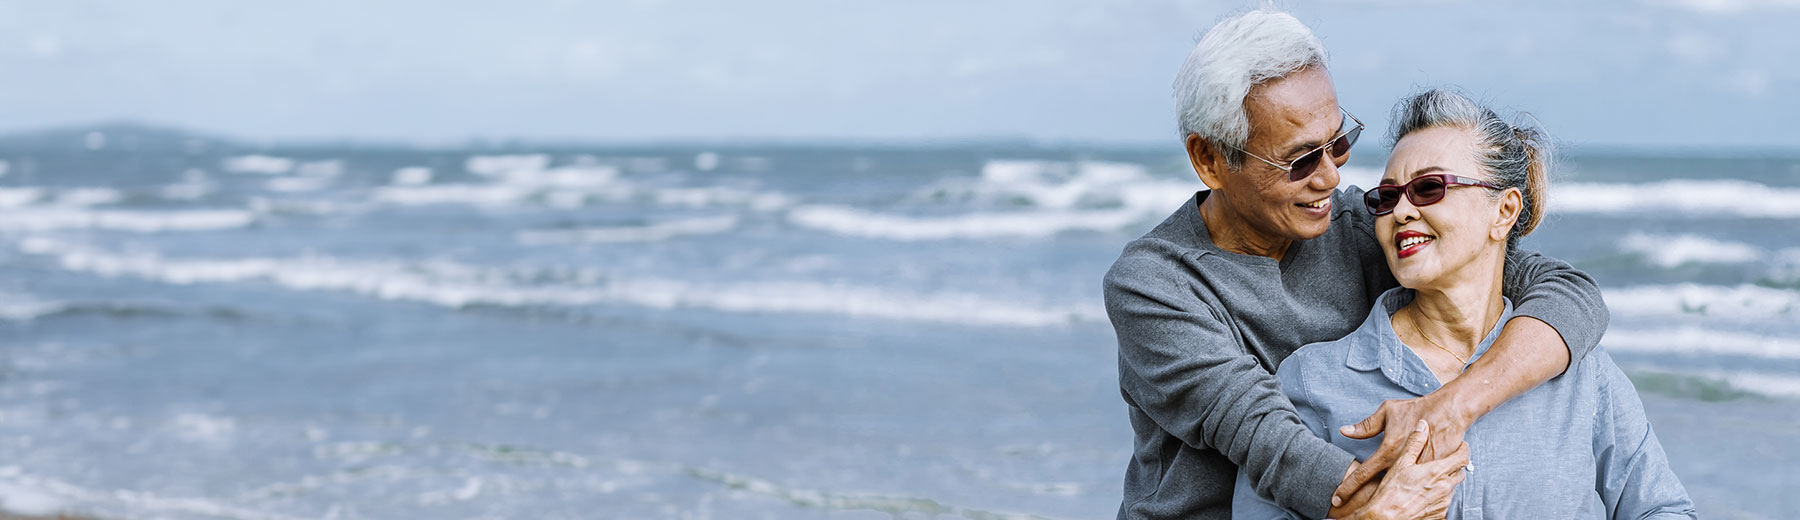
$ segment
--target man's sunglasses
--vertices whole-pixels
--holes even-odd
[[[1402,186],[1389,184],[1382,184],[1364,193],[1364,202],[1371,214],[1379,216],[1389,214],[1394,210],[1403,194],[1417,207],[1427,206],[1442,201],[1451,186],[1477,186],[1498,190],[1503,188],[1475,179],[1446,174],[1421,175]]]
[[[1239,148],[1233,148],[1279,169],[1286,171],[1290,182],[1295,182],[1307,178],[1315,170],[1325,151],[1329,149],[1333,158],[1344,157],[1355,143],[1365,125],[1346,110],[1340,107],[1340,111],[1355,124],[1331,140],[1299,157],[1285,166],[1263,157]]]

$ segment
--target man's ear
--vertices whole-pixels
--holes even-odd
[[[1503,192],[1499,201],[1497,214],[1490,227],[1490,238],[1497,241],[1506,241],[1518,218],[1522,209],[1522,193],[1516,188],[1508,188]]]
[[[1226,167],[1225,161],[1215,151],[1212,145],[1196,134],[1189,133],[1185,142],[1185,146],[1191,165],[1202,182],[1210,189],[1217,190],[1222,188],[1223,175]]]

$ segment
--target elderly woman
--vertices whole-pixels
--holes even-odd
[[[1466,96],[1436,89],[1402,101],[1396,109],[1392,136],[1395,144],[1381,184],[1363,195],[1367,210],[1376,216],[1376,236],[1399,287],[1386,291],[1358,329],[1340,340],[1304,346],[1283,362],[1276,377],[1312,432],[1362,458],[1376,451],[1378,440],[1345,438],[1331,426],[1352,423],[1377,409],[1384,400],[1424,396],[1457,377],[1486,351],[1515,309],[1501,293],[1504,266],[1517,241],[1542,220],[1549,162],[1548,138],[1536,128],[1517,128]],[[1603,350],[1597,350],[1571,366],[1566,373],[1508,401],[1472,425],[1464,436],[1471,456],[1446,512],[1448,518],[1688,518],[1696,514],[1684,489],[1671,470],[1631,383]],[[1233,503],[1233,518],[1299,518],[1258,495],[1240,472]]]

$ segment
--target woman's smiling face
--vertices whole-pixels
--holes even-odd
[[[1518,212],[1520,198],[1517,190],[1508,189],[1500,199],[1492,198],[1490,189],[1470,186],[1452,186],[1440,201],[1423,207],[1416,206],[1410,197],[1402,196],[1392,212],[1376,219],[1376,233],[1391,270],[1402,286],[1414,289],[1448,288],[1468,277],[1496,275],[1504,259],[1507,235]],[[1472,131],[1463,127],[1442,126],[1423,129],[1406,135],[1396,143],[1385,170],[1382,185],[1403,185],[1422,175],[1447,174],[1487,181],[1488,177],[1476,160],[1475,137]],[[1492,261],[1492,269],[1481,269],[1489,264],[1483,259]]]

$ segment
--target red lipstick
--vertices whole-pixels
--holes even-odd
[[[1394,236],[1394,244],[1397,249],[1396,256],[1403,259],[1412,256],[1431,244],[1435,239],[1434,237],[1417,231],[1401,231]],[[1420,238],[1425,239],[1422,241],[1415,240],[1410,246],[1402,246],[1410,239],[1418,239]]]

